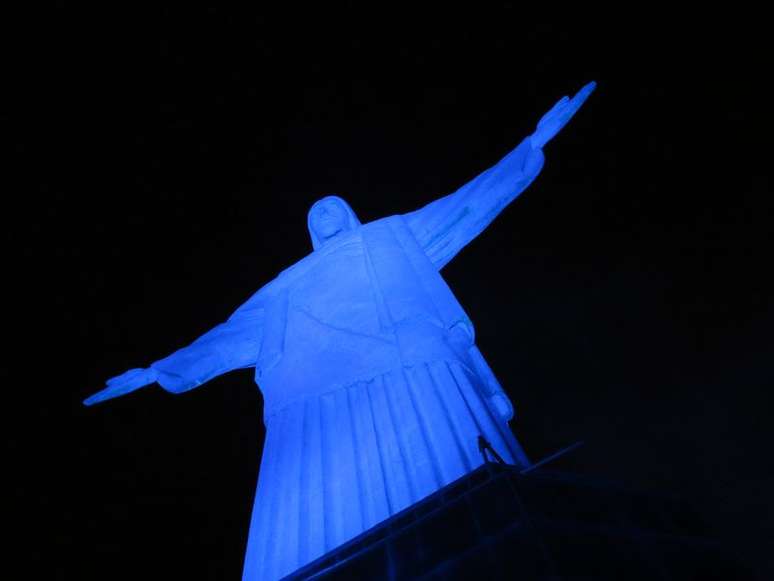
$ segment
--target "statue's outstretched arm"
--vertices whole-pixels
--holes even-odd
[[[189,345],[178,350],[167,357],[153,363],[147,368],[132,369],[107,381],[106,387],[83,401],[85,405],[91,405],[126,394],[156,382],[169,392],[180,393],[197,387],[217,376],[236,369],[254,366],[256,361],[261,342],[264,316],[264,298],[260,290],[225,322],[216,326]]]
[[[437,200],[405,216],[410,228],[424,250],[439,269],[449,262],[462,248],[485,229],[504,208],[529,186],[541,171],[544,161],[542,147],[558,133],[585,101],[596,85],[592,82],[583,87],[573,98],[565,97],[556,103],[552,109],[541,118],[534,133],[525,139],[498,163],[478,176],[455,192]]]

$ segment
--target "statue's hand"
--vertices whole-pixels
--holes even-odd
[[[566,96],[561,99],[555,104],[553,108],[544,115],[539,122],[535,131],[531,137],[531,141],[533,149],[541,148],[549,141],[563,128],[585,101],[594,89],[596,87],[596,83],[592,81],[586,85],[571,99]]]
[[[491,405],[498,414],[500,418],[506,422],[510,421],[514,415],[514,411],[513,406],[509,398],[503,393],[495,393],[489,397]]]
[[[124,395],[147,385],[154,383],[158,377],[158,373],[155,369],[149,368],[136,368],[131,369],[120,375],[109,379],[106,383],[107,387],[96,393],[84,400],[84,405],[92,405],[106,400]]]

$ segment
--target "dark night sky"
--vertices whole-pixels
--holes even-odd
[[[310,250],[305,213],[312,202],[328,192],[345,196],[363,221],[412,210],[461,186],[514,147],[558,98],[595,79],[599,88],[572,122],[546,149],[547,164],[538,180],[444,270],[444,276],[476,324],[479,345],[518,408],[514,431],[535,460],[580,439],[587,444],[555,467],[603,476],[649,490],[678,492],[692,499],[719,533],[751,562],[772,573],[774,472],[770,423],[774,326],[771,162],[772,106],[762,83],[773,67],[754,17],[680,21],[662,14],[610,13],[588,23],[529,18],[517,4],[497,3],[476,12],[350,9],[322,14],[197,9],[49,15],[15,61],[20,75],[3,119],[22,130],[4,133],[13,151],[11,199],[3,211],[11,277],[6,282],[14,349],[7,365],[8,456],[21,462],[10,481],[25,562],[51,566],[61,578],[138,578],[234,579],[239,577],[262,444],[262,400],[248,370],[224,376],[186,395],[172,396],[155,387],[87,410],[79,402],[115,374],[160,358],[226,318],[251,293]]]

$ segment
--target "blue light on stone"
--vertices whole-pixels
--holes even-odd
[[[483,463],[477,442],[482,434],[508,463],[527,466],[528,460],[508,426],[514,409],[475,343],[474,326],[440,274],[441,269],[537,177],[544,163],[542,147],[568,122],[595,87],[590,82],[573,98],[562,98],[540,121],[536,130],[501,161],[458,190],[413,212],[384,218],[362,225],[348,203],[334,195],[317,201],[309,211],[308,226],[314,250],[255,293],[230,318],[189,345],[143,369],[133,369],[108,381],[106,388],[85,400],[87,406],[157,382],[169,392],[182,393],[234,369],[252,367],[264,398],[265,441],[244,566],[244,580],[275,579],[289,573],[435,491]]]

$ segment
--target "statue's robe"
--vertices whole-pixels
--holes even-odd
[[[472,324],[438,271],[537,176],[544,160],[540,149],[533,149],[527,139],[503,160],[454,193],[409,214],[393,216],[361,225],[347,205],[351,229],[326,242],[314,238],[315,251],[283,272],[254,295],[226,321],[189,346],[154,364],[163,387],[174,392],[185,391],[231,369],[255,366],[257,383],[263,393],[266,436],[244,567],[244,580],[273,579],[286,575],[479,466],[484,461],[476,443],[482,434],[506,462],[522,466],[528,462],[507,424],[513,409],[475,344]]]

